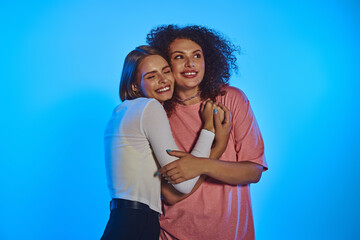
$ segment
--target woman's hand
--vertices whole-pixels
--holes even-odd
[[[193,178],[198,176],[202,174],[203,166],[203,161],[206,159],[196,157],[190,154],[185,152],[178,151],[172,150],[174,151],[167,151],[169,155],[174,156],[179,158],[179,159],[170,163],[159,169],[159,173],[171,184],[177,184],[182,182]]]
[[[216,115],[217,113],[220,121],[218,122],[223,123],[225,116],[225,112],[218,104],[220,103],[215,103],[214,106],[214,112]],[[214,124],[215,122],[216,118],[215,120],[215,114],[214,117]],[[215,110],[216,108],[216,112]]]
[[[210,131],[215,132],[214,122],[213,118],[215,106],[213,102],[210,100],[206,100],[208,101],[204,101],[201,105],[200,112],[201,117],[203,121],[203,128]]]
[[[219,102],[218,104],[217,102],[217,109],[222,109],[217,111],[218,113],[214,115],[215,125],[215,140],[218,141],[222,141],[227,143],[227,142],[229,138],[232,125],[231,116],[230,112],[226,106]]]
[[[230,137],[230,132],[232,125],[231,116],[230,112],[227,108],[226,106],[221,103],[217,103],[217,109],[221,109],[222,110],[217,110],[217,114],[214,114],[215,130],[215,140],[210,156],[210,158],[214,158],[218,159],[224,152],[226,149],[229,137]],[[220,114],[222,111],[223,115]]]

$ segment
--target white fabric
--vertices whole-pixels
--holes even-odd
[[[126,100],[115,108],[105,130],[105,160],[109,190],[112,198],[119,198],[142,202],[146,204],[152,209],[161,213],[161,201],[160,197],[161,191],[161,185],[160,177],[155,175],[158,169],[156,158],[161,167],[177,159],[167,154],[165,149],[178,150],[173,138],[165,111],[160,103],[156,99],[140,98],[132,100]],[[206,130],[202,130],[197,143],[193,149],[192,154],[199,157],[208,157],[210,153],[211,147],[214,137],[214,133]],[[198,177],[173,186],[182,193],[189,193],[194,186]]]

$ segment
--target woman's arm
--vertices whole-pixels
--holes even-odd
[[[244,185],[259,182],[264,167],[255,163],[246,161],[242,162],[231,162],[208,158],[201,158],[195,157],[187,153],[179,151],[172,151],[168,154],[179,158],[179,159],[167,165],[160,169],[160,173],[164,175],[172,184],[181,182],[187,179],[204,174],[208,176],[228,184],[235,185]]]
[[[212,148],[211,151],[210,157],[215,158],[219,158],[225,150],[229,136],[230,131],[231,127],[231,123],[230,114],[228,110],[224,105],[220,104],[215,104],[211,101],[204,101],[201,106],[200,112],[202,120],[203,120],[204,128],[210,129],[215,127],[215,136],[216,142]],[[206,176],[200,176],[200,177],[193,189],[189,194],[179,194],[169,182],[171,181],[166,180],[162,180],[162,186],[161,184],[163,198],[166,203],[170,205],[174,204],[184,199],[190,195],[197,190],[203,181],[205,180]],[[217,109],[217,112],[212,110]]]
[[[168,165],[159,170],[163,174],[172,182],[180,182],[186,179],[190,176],[196,176],[201,174],[205,174],[213,178],[228,184],[236,184],[240,185],[258,182],[261,177],[263,169],[266,169],[266,162],[264,156],[264,146],[260,132],[246,96],[236,93],[237,95],[232,106],[234,115],[233,117],[234,147],[237,153],[237,161],[225,161],[209,158],[195,158],[184,153],[176,151],[169,152],[169,154],[181,158],[170,165]]]
[[[213,107],[215,113],[213,117],[215,129],[215,141],[214,145],[211,150],[210,158],[219,158],[224,152],[227,146],[227,144],[230,134],[231,127],[232,125],[231,120],[231,116],[229,111],[223,104],[219,103],[214,104],[210,101],[208,102],[204,102],[200,110],[201,112],[201,116],[204,122],[206,122],[206,116],[204,116],[204,104],[209,107],[209,105]],[[205,180],[206,176],[202,175],[193,189],[191,193],[183,195],[178,193],[172,186],[172,185],[168,183],[168,180],[162,180],[162,194],[166,203],[172,205],[184,199],[193,193],[201,184]],[[169,177],[169,182],[172,180]]]
[[[152,100],[147,105],[144,110],[141,122],[142,124],[141,128],[142,128],[150,144],[158,162],[162,166],[167,165],[178,158],[170,156],[166,153],[166,149],[178,149],[173,138],[168,120],[165,111],[159,102]],[[199,157],[202,156],[209,156],[210,152],[210,148],[214,137],[214,133],[203,129],[200,134],[198,141],[193,151],[195,156]],[[174,187],[179,191],[185,194],[191,192],[198,179],[198,176],[195,177],[179,184],[175,184]]]

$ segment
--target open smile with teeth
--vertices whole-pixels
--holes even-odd
[[[184,77],[191,77],[189,78],[194,77],[199,73],[197,71],[185,71],[181,73]]]
[[[160,93],[165,92],[170,90],[170,86],[165,86],[165,87],[155,90],[155,92]]]
[[[197,74],[197,72],[184,72],[183,74],[188,76],[192,76]]]

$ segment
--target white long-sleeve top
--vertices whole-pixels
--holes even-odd
[[[148,98],[138,98],[133,100],[126,100],[115,108],[105,130],[105,160],[108,186],[112,198],[119,198],[141,202],[148,205],[153,210],[161,213],[161,181],[160,176],[155,175],[158,169],[158,165],[163,166],[177,159],[167,154],[166,149],[179,150],[173,138],[166,113],[162,106],[157,100]],[[214,137],[214,133],[203,129],[200,134],[197,143],[191,153],[198,157],[208,157],[210,153],[211,147]],[[177,190],[183,193],[189,193],[194,186],[199,177],[174,185]]]

